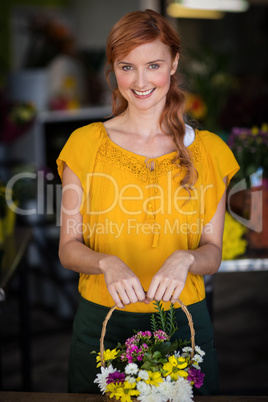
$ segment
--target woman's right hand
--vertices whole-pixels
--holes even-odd
[[[133,272],[119,257],[108,255],[99,261],[99,269],[103,272],[107,288],[113,299],[118,308],[123,308],[127,305],[131,303],[142,302],[148,303],[146,296],[139,279]]]

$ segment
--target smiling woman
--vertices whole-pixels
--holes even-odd
[[[155,41],[141,45],[133,49],[124,59],[124,61],[116,60],[114,64],[114,69],[119,92],[128,102],[129,107],[141,109],[156,108],[155,113],[158,108],[162,111],[166,101],[166,96],[170,87],[170,76],[176,72],[179,57],[178,53],[172,61],[169,49],[166,45],[156,39]],[[134,102],[135,98],[139,100],[149,100],[146,102]]]
[[[217,272],[221,261],[226,186],[239,168],[232,153],[225,143],[213,133],[195,130],[184,123],[184,94],[178,86],[176,74],[180,51],[180,38],[165,18],[151,10],[128,13],[112,29],[107,40],[107,78],[111,72],[115,73],[116,85],[113,91],[113,117],[104,123],[96,122],[75,131],[67,141],[57,160],[59,173],[63,182],[62,217],[59,251],[62,266],[80,273],[79,288],[81,299],[75,320],[70,358],[69,381],[69,392],[97,392],[95,358],[89,353],[98,347],[102,322],[113,304],[123,311],[115,311],[106,338],[106,347],[113,349],[117,344],[130,336],[133,329],[144,331],[150,326],[151,314],[155,308],[152,300],[162,300],[165,311],[180,298],[192,315],[195,326],[197,344],[207,353],[203,367],[205,378],[204,384],[197,392],[203,394],[217,393],[218,385],[216,355],[213,344],[213,332],[206,304],[203,276]],[[184,339],[189,339],[187,322],[180,307],[173,309],[179,328],[174,337]],[[77,187],[80,191],[79,208],[73,209],[77,204]]]

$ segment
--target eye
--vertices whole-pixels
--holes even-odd
[[[128,65],[126,65],[122,67],[123,72],[124,71],[128,71],[132,69],[132,66]]]
[[[151,64],[149,67],[149,68],[154,70],[159,68],[159,65],[157,64]]]

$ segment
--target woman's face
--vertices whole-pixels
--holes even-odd
[[[178,64],[179,54],[172,60],[169,48],[161,42],[157,40],[156,41],[138,46],[131,51],[127,56],[122,59],[115,60],[114,67],[115,74],[119,91],[128,102],[129,107],[134,107],[140,110],[147,110],[156,107],[162,110],[166,101],[166,96],[170,87],[170,78],[175,72]]]

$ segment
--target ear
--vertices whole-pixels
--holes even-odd
[[[172,68],[170,74],[172,75],[176,72],[177,68],[180,55],[181,54],[177,53],[172,63]]]

